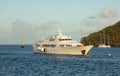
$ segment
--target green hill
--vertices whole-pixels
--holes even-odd
[[[85,45],[90,45],[91,44],[97,46],[102,43],[103,43],[104,39],[105,36],[105,45],[106,44],[108,44],[114,47],[120,47],[120,21],[115,24],[111,26],[109,26],[101,30],[97,32],[95,32],[86,37],[83,37],[81,40],[81,42]],[[104,37],[103,34],[104,36],[103,31],[104,29],[105,35]]]

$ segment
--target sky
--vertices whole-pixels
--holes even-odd
[[[42,39],[40,38],[45,37],[48,35],[52,35],[57,34],[56,31],[59,27],[61,29],[63,33],[73,38],[74,40],[79,41],[82,37],[87,36],[91,33],[98,31],[107,26],[109,26],[117,22],[118,21],[120,21],[120,14],[119,16],[120,10],[120,0],[0,0],[0,44],[20,44],[21,40],[22,40],[27,44],[32,44],[36,41]]]

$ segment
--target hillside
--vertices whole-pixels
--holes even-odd
[[[105,35],[105,40],[106,44],[109,44],[114,47],[120,47],[120,21],[115,24],[111,26],[109,26],[97,32],[95,32],[86,37],[83,37],[81,40],[81,41],[84,45],[88,45],[91,44],[97,46],[102,43],[103,43],[104,39],[103,32],[104,29]]]

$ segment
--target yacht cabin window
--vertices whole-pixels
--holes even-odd
[[[61,41],[72,41],[72,39],[58,39]]]

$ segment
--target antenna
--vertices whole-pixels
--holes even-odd
[[[44,36],[43,35],[42,38],[45,42],[46,40]]]
[[[59,37],[60,36],[62,36],[62,32],[61,29],[57,29]]]

